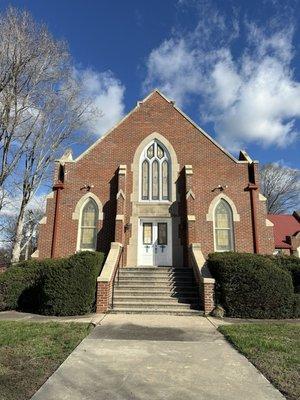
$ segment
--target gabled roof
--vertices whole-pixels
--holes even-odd
[[[270,213],[267,218],[274,224],[273,231],[274,229],[275,248],[291,248],[291,244],[287,241],[287,237],[295,235],[296,233],[300,231],[300,222],[295,215],[289,215],[281,214],[275,215]]]
[[[144,103],[152,96],[156,93],[160,95],[164,100],[173,105],[174,109],[178,112],[197,129],[206,137],[217,147],[231,159],[237,163],[249,163],[251,159],[247,154],[248,158],[237,159],[226,150],[218,143],[205,131],[200,127],[177,106],[175,106],[175,102],[169,99],[157,89],[155,89],[141,101],[138,101],[136,106],[125,116],[115,125],[107,132],[94,143],[86,150],[73,161],[77,162],[87,154],[96,146],[107,136],[111,133],[123,122],[140,107],[140,104]],[[253,163],[257,163],[257,161],[253,161]]]

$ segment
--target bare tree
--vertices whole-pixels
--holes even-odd
[[[44,211],[43,207],[39,206],[32,206],[31,204],[30,208],[25,211],[24,218],[20,255],[21,259],[28,259],[36,247],[37,240],[38,234],[38,228],[39,222],[44,215]],[[9,261],[11,260],[11,255],[15,239],[16,232],[17,220],[18,215],[14,214],[10,214],[2,217],[1,222],[2,226],[5,228],[2,233],[1,238],[0,249],[0,253],[6,254],[10,254]]]
[[[260,172],[261,192],[267,199],[267,211],[271,214],[278,214],[288,212],[298,209],[300,205],[300,171],[298,170],[282,166],[276,163],[270,163],[262,166]]]
[[[23,230],[26,207],[45,177],[50,164],[65,147],[78,140],[78,131],[84,127],[88,119],[97,113],[92,109],[90,100],[85,96],[80,79],[75,73],[67,47],[64,42],[55,40],[44,25],[36,23],[28,13],[10,7],[7,12],[0,17],[0,186],[5,194],[5,183],[10,185],[14,184],[21,190],[22,197],[17,218],[12,254],[12,262],[18,261],[20,256]],[[85,136],[81,133],[81,139]]]
[[[0,149],[0,187],[2,187],[5,181],[14,170],[22,156],[24,148],[38,122],[41,107],[45,100],[43,94],[47,90],[54,92],[53,88],[62,75],[65,75],[64,66],[68,60],[65,43],[54,41],[44,26],[35,24],[28,12],[21,12],[14,8],[9,8],[7,12],[0,16]]]

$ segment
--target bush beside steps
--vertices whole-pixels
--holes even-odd
[[[66,316],[73,315],[81,315],[95,311],[96,282],[102,268],[104,256],[102,253],[84,251],[73,255],[71,257],[58,259],[34,260],[19,263],[6,271],[0,275],[0,311],[9,310],[17,310],[25,312],[30,312],[48,315]]]
[[[209,255],[208,260],[208,266],[213,276],[216,280],[216,303],[223,307],[227,316],[245,318],[296,318],[300,317],[300,297],[299,290],[300,260],[295,257],[289,257],[267,256],[254,254],[240,253],[214,253]]]

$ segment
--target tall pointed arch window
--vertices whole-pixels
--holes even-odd
[[[170,186],[170,157],[168,152],[164,146],[155,140],[150,143],[142,153],[140,166],[141,196],[141,200],[150,201],[165,201],[169,200]]]
[[[95,201],[90,198],[84,205],[82,209],[80,223],[80,228],[79,232],[80,236],[80,250],[92,250],[92,251],[96,250],[97,236],[97,224],[99,213],[98,207]]]
[[[226,251],[234,251],[234,242],[233,221],[233,217],[231,208],[225,199],[221,199],[218,203],[215,208],[214,215],[214,233],[215,247],[215,251],[219,252]]]

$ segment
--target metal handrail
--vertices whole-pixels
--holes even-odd
[[[124,246],[123,248],[122,246],[121,251],[117,266],[114,272],[114,274],[112,282],[112,293],[111,304],[111,308],[113,308],[114,300],[114,292],[115,286],[116,276],[117,274],[117,286],[119,286],[119,281],[120,265],[121,265],[123,269],[124,263],[123,255],[124,251]]]

